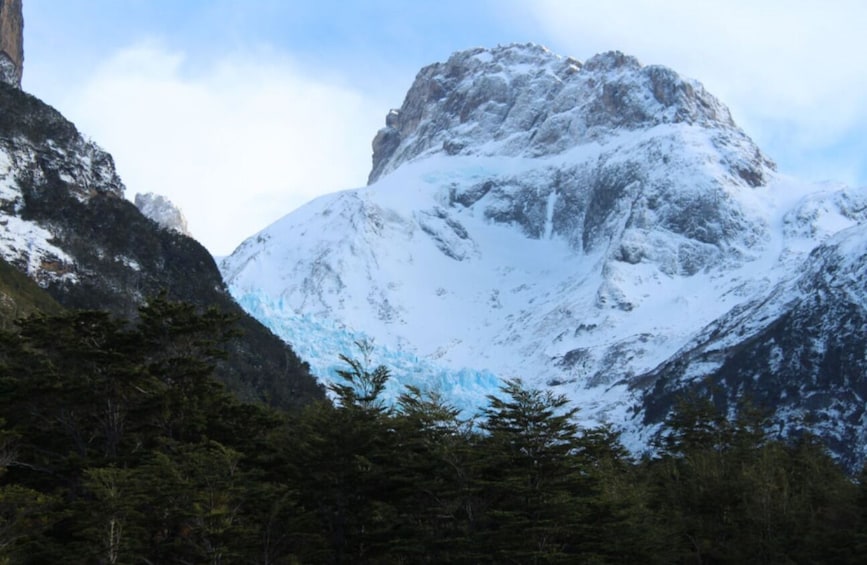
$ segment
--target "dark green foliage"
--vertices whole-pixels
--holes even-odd
[[[301,505],[310,510],[309,516],[315,526],[311,532],[314,541],[302,554],[303,561],[357,563],[380,562],[386,553],[396,522],[396,512],[389,500],[399,476],[393,472],[393,431],[390,425],[389,411],[383,407],[379,397],[388,378],[388,370],[380,366],[370,371],[367,361],[359,361],[343,356],[348,368],[339,372],[345,383],[331,386],[340,401],[339,408],[325,402],[312,406],[303,412],[297,424],[297,433],[289,448],[293,458],[288,464],[287,474],[297,481]],[[363,344],[358,344],[363,354],[367,352]]]
[[[308,367],[278,338],[244,312],[230,297],[212,258],[196,241],[171,231],[159,229],[130,203],[111,194],[97,194],[84,203],[70,196],[68,187],[59,177],[56,170],[43,171],[44,179],[39,185],[24,179],[25,217],[57,226],[64,234],[63,248],[77,260],[79,282],[75,285],[55,283],[46,289],[59,302],[68,308],[101,309],[134,320],[139,314],[139,305],[143,297],[167,292],[167,298],[181,300],[204,307],[214,307],[238,320],[236,327],[240,330],[228,343],[226,357],[217,364],[217,374],[221,380],[245,398],[265,401],[279,407],[297,407],[313,399],[322,398],[322,392],[309,374]],[[133,269],[127,265],[131,261],[139,266]]]
[[[45,561],[62,562],[129,562],[138,558],[161,562],[183,558],[193,562],[218,562],[238,556],[237,544],[259,545],[257,521],[264,519],[259,509],[243,502],[253,471],[243,467],[244,449],[260,447],[265,433],[282,422],[279,416],[257,406],[239,404],[213,377],[214,366],[234,332],[232,320],[213,309],[204,311],[158,297],[142,308],[137,324],[130,324],[101,312],[86,311],[22,320],[18,331],[0,333],[0,408],[6,417],[5,484],[0,492],[0,513],[4,496],[21,501],[21,510],[1,516],[13,531],[28,515],[29,506],[59,508],[42,514],[42,528],[33,528],[25,540],[17,540],[5,555],[15,556],[19,545]]]
[[[15,320],[37,313],[56,314],[62,312],[62,307],[49,295],[34,282],[5,260],[0,259],[0,329],[9,329],[13,327]]]
[[[867,488],[847,477],[810,436],[789,444],[766,437],[763,415],[746,407],[731,421],[700,397],[682,402],[668,420],[669,432],[659,439],[659,457],[636,463],[628,457],[616,434],[606,427],[581,428],[565,398],[509,380],[476,419],[465,419],[436,394],[409,387],[390,408],[381,401],[389,370],[345,356],[344,382],[333,388],[339,403],[319,402],[289,414],[237,401],[212,376],[234,334],[234,320],[215,310],[204,310],[160,297],[151,300],[133,323],[93,310],[22,319],[17,331],[0,331],[0,506],[0,563],[550,563],[862,563],[867,549]]]
[[[380,397],[390,376],[389,370],[381,365],[371,370],[369,366],[369,358],[372,351],[372,344],[359,341],[355,343],[362,355],[361,361],[340,353],[339,358],[346,364],[348,368],[338,370],[336,374],[343,379],[344,383],[333,383],[329,388],[338,398],[343,407],[370,410],[382,410],[382,404]]]
[[[49,140],[59,144],[72,143],[80,137],[74,125],[63,117],[60,113],[37,98],[19,89],[2,82],[0,86],[0,136],[11,138],[20,135],[35,143],[43,143]]]
[[[392,487],[394,495],[391,499],[398,518],[389,549],[390,554],[407,562],[442,563],[456,561],[472,552],[470,540],[477,524],[476,472],[474,463],[476,439],[472,422],[460,419],[458,410],[448,405],[435,393],[423,393],[418,388],[408,387],[406,392],[399,397],[397,412],[391,423],[394,431],[393,450],[401,455],[392,459],[394,481]]]
[[[682,402],[668,420],[670,431],[662,441],[662,457],[649,464],[651,497],[654,510],[676,537],[680,562],[696,563],[857,563],[861,557],[851,546],[857,527],[853,504],[855,487],[819,444],[808,437],[790,444],[768,438],[764,432],[765,421],[761,414],[747,407],[741,410],[735,421],[727,420],[707,399],[693,398]]]
[[[569,561],[570,549],[586,541],[579,530],[587,499],[598,494],[593,478],[585,472],[579,455],[580,449],[578,425],[573,421],[577,410],[567,408],[567,400],[548,391],[529,390],[518,380],[507,381],[502,391],[505,398],[490,396],[482,427],[488,434],[481,440],[479,465],[480,484],[485,494],[485,548],[500,562],[543,563]]]

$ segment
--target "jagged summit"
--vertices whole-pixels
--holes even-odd
[[[385,127],[378,132],[373,142],[373,166],[369,178],[369,184],[408,161],[423,155],[440,152],[450,155],[474,155],[539,156],[556,154],[580,144],[603,141],[620,130],[638,130],[670,123],[683,123],[726,131],[742,145],[753,144],[736,126],[728,109],[696,81],[685,79],[670,69],[660,66],[642,66],[635,58],[616,51],[596,55],[583,64],[575,59],[554,54],[544,47],[533,44],[514,44],[490,49],[478,48],[455,53],[446,62],[429,65],[419,72],[400,109],[388,112]],[[759,185],[764,177],[756,166],[772,164],[754,147],[755,163],[744,164],[744,173]]]
[[[366,333],[384,344],[456,366],[481,366],[506,375],[531,363],[539,381],[608,382],[647,370],[678,347],[688,330],[663,318],[633,313],[663,311],[693,319],[687,325],[709,323],[732,300],[716,282],[701,291],[722,304],[694,314],[674,289],[683,284],[702,286],[721,278],[741,284],[757,261],[771,266],[781,244],[772,228],[776,220],[766,205],[782,192],[767,185],[774,176],[772,164],[732,120],[728,110],[701,86],[663,67],[643,65],[618,51],[597,55],[583,64],[532,44],[463,51],[418,73],[401,109],[387,114],[387,127],[377,135],[373,183],[366,188],[325,196],[292,213],[242,244],[221,266],[235,296],[250,305],[268,303],[269,316],[314,316]],[[454,315],[432,322],[429,306]]]

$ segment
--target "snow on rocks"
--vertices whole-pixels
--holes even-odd
[[[466,407],[482,404],[501,378],[517,377],[571,396],[587,419],[613,422],[637,444],[660,419],[639,419],[648,390],[663,377],[654,372],[695,347],[724,320],[729,345],[737,343],[746,324],[758,333],[762,322],[744,316],[759,304],[774,302],[784,309],[811,251],[837,231],[864,221],[863,191],[816,186],[786,178],[733,121],[727,109],[697,82],[613,51],[580,63],[533,44],[464,51],[420,71],[400,110],[388,113],[386,128],[376,134],[369,186],[317,198],[247,240],[220,265],[232,293],[247,309],[293,345],[327,381],[339,354],[353,355],[351,343],[357,335],[375,342],[375,359],[392,367],[399,382],[416,385],[425,380]],[[725,357],[697,356],[680,379],[689,382],[719,370]],[[769,348],[769,361],[781,365],[780,349]]]

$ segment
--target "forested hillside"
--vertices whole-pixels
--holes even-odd
[[[14,326],[15,320],[35,313],[58,314],[64,309],[46,292],[33,281],[19,271],[5,260],[0,259],[0,327],[8,329]]]
[[[467,420],[436,396],[409,387],[394,407],[385,406],[378,397],[389,376],[388,368],[368,366],[363,345],[356,358],[344,357],[343,382],[332,387],[336,402],[320,402],[292,414],[241,402],[213,379],[213,369],[234,329],[231,318],[160,297],[143,306],[135,323],[94,310],[28,318],[0,334],[0,411],[5,419],[0,436],[0,563],[863,563],[867,552],[867,485],[846,475],[812,437],[784,443],[766,434],[763,416],[745,406],[735,421],[726,420],[701,398],[684,399],[656,443],[656,454],[640,460],[630,459],[610,429],[581,427],[581,415],[561,397],[508,380],[479,416]]]

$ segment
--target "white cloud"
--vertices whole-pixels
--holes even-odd
[[[230,56],[208,65],[187,65],[183,54],[167,50],[157,44],[142,44],[117,52],[79,86],[64,95],[58,106],[87,134],[113,154],[130,198],[137,192],[155,192],[167,196],[183,209],[193,235],[216,255],[227,254],[244,239],[320,193],[364,185],[370,166],[370,143],[385,114],[386,106],[336,81],[301,69],[290,60],[273,53],[248,53]]]
[[[807,158],[823,159],[820,155],[844,138],[867,131],[867,106],[863,101],[867,86],[867,34],[867,4],[857,0],[820,1],[810,0],[702,0],[611,0],[604,2],[574,2],[567,0],[539,0],[520,9],[522,17],[531,16],[565,53],[584,59],[600,51],[617,49],[636,56],[645,64],[663,64],[700,81],[732,109],[735,119],[774,157],[775,150],[790,157],[794,167]],[[809,171],[822,168],[811,163]]]

